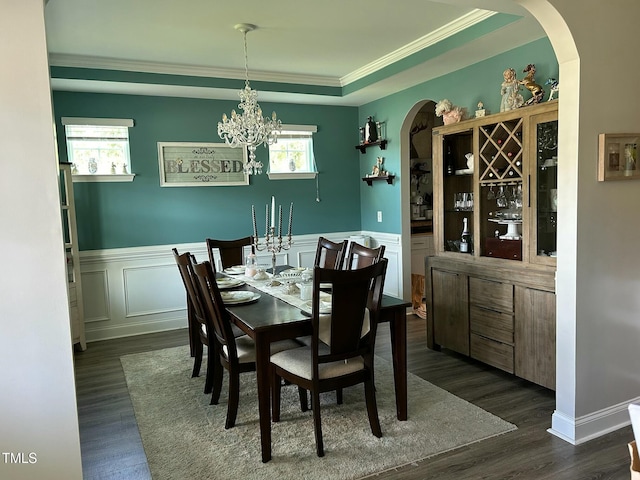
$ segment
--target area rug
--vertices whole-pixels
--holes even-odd
[[[281,421],[272,425],[272,460],[264,465],[261,460],[255,373],[241,373],[240,403],[236,426],[225,431],[227,380],[226,372],[220,404],[209,406],[210,396],[203,394],[204,377],[190,378],[193,361],[185,346],[120,357],[150,470],[154,480],[171,479],[306,479],[351,479],[360,478],[432,456],[514,430],[515,426],[413,375],[408,374],[408,421],[397,421],[391,364],[384,359],[376,358],[376,388],[379,414],[383,437],[378,439],[371,434],[364,402],[364,389],[361,384],[344,390],[343,405],[337,405],[334,392],[321,396],[325,458],[316,457],[312,412],[300,412],[297,387],[287,386],[282,389]]]

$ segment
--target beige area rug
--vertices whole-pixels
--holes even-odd
[[[371,434],[364,402],[364,388],[360,385],[344,390],[344,405],[336,405],[334,393],[327,393],[321,399],[325,457],[317,458],[315,451],[312,412],[300,412],[297,386],[283,387],[281,422],[272,425],[273,459],[264,465],[261,460],[255,373],[241,374],[240,403],[236,428],[224,430],[226,411],[226,374],[220,405],[209,405],[210,396],[203,394],[204,377],[190,378],[193,363],[188,348],[184,346],[145,353],[122,356],[121,360],[148,462],[154,480],[169,479],[306,479],[350,479],[359,478],[432,456],[514,430],[515,426],[411,374],[408,378],[408,422],[397,421],[391,364],[380,357],[376,361],[376,384],[379,413],[383,436],[380,440]]]

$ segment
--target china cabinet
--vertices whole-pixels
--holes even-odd
[[[555,282],[557,211],[557,141],[558,125],[556,100],[437,128],[433,130],[434,233],[435,255],[426,259],[425,295],[428,307],[427,324],[429,348],[448,348],[549,388],[555,388]]]
[[[71,163],[60,163],[60,195],[64,242],[64,247],[67,269],[67,277],[72,343],[82,350],[86,349],[84,322],[84,315],[81,280],[75,209],[71,168]]]

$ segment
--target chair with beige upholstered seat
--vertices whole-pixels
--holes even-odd
[[[375,338],[387,264],[387,260],[383,259],[374,265],[355,270],[314,269],[314,289],[311,321],[313,330],[311,345],[272,354],[271,359],[273,373],[272,382],[273,407],[272,418],[274,422],[280,421],[280,392],[282,379],[311,391],[317,452],[318,456],[324,456],[319,397],[320,393],[340,389],[364,382],[367,412],[372,433],[378,437],[382,436],[378,415],[373,378]],[[328,344],[320,340],[320,283],[330,283],[332,299],[331,306],[331,321],[328,331]],[[362,336],[364,318],[367,308],[371,319],[368,333]]]
[[[214,377],[219,376],[222,381],[222,367],[217,359],[219,346],[215,339],[210,339],[208,334],[207,323],[201,300],[199,296],[199,290],[196,285],[193,270],[195,260],[189,252],[179,254],[176,248],[172,248],[173,254],[181,276],[187,296],[187,307],[190,341],[193,350],[194,362],[192,377],[199,376],[203,355],[204,345],[208,346],[207,365],[207,370],[205,382],[204,393],[211,393],[214,382]]]
[[[210,336],[215,336],[220,345],[218,351],[220,364],[229,372],[229,386],[227,415],[225,425],[226,430],[235,426],[239,400],[239,377],[240,373],[256,370],[255,357],[255,346],[253,340],[247,335],[236,337],[233,332],[230,316],[226,309],[216,281],[215,273],[210,262],[206,261],[193,266],[197,281],[197,285],[200,292]],[[300,344],[292,340],[283,340],[271,343],[271,352],[273,353],[292,348],[297,348]],[[221,393],[222,383],[222,375],[215,377],[212,391],[211,404],[217,404]]]

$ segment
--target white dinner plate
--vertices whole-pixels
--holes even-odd
[[[244,274],[245,272],[245,266],[240,265],[236,266],[229,267],[223,270],[223,272],[227,274],[234,275]]]
[[[320,310],[320,314],[330,314],[331,312],[331,302],[329,301],[325,301],[321,300],[319,303]],[[302,310],[310,314],[312,313],[312,301],[310,300],[306,302],[301,306]]]
[[[244,285],[245,283],[244,281],[236,278],[223,277],[215,279],[219,289],[223,290],[233,288]]]
[[[231,291],[227,292],[221,292],[221,296],[223,301],[226,305],[232,305],[250,303],[255,301],[259,299],[261,295],[254,292],[248,291]]]

